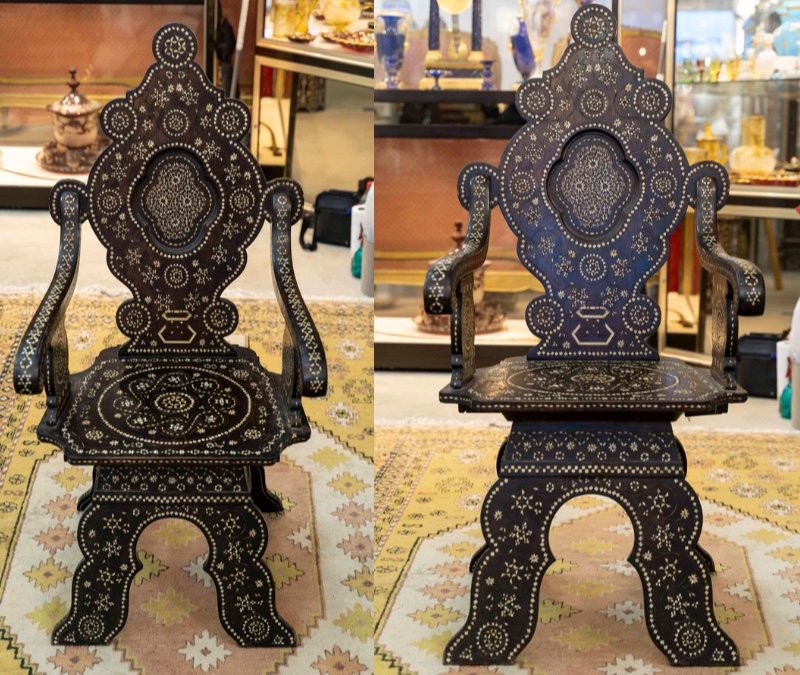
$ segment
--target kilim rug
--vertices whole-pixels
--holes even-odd
[[[0,383],[0,674],[47,673],[63,675],[143,673],[148,675],[289,673],[343,675],[370,672],[373,658],[372,493],[372,306],[365,303],[309,303],[326,349],[331,380],[327,398],[308,401],[306,408],[315,429],[310,442],[287,449],[279,465],[267,469],[267,484],[282,497],[286,513],[268,519],[267,563],[276,581],[278,609],[299,634],[299,649],[240,649],[222,628],[217,615],[215,591],[202,566],[208,552],[205,539],[193,525],[173,518],[151,524],[139,539],[138,550],[144,567],[133,582],[128,622],[111,647],[57,647],[50,645],[50,631],[68,610],[71,576],[81,556],[76,542],[76,499],[90,484],[90,468],[65,465],[57,448],[36,441],[34,429],[43,411],[43,398],[16,397],[12,384],[13,353],[38,300],[30,296],[7,295],[0,299],[0,354],[4,355]],[[114,315],[120,298],[74,297],[68,313],[71,371],[83,370],[103,347],[119,344],[124,338],[115,330]],[[275,301],[239,300],[240,328],[265,365],[279,371],[283,325]]]
[[[645,675],[675,671],[685,673],[723,672],[710,669],[673,669],[652,643],[643,620],[643,594],[637,573],[626,560],[633,543],[632,527],[621,507],[601,497],[582,497],[565,504],[559,512],[550,539],[556,560],[543,580],[537,632],[514,666],[498,668],[447,668],[440,662],[445,645],[467,616],[471,578],[466,565],[483,540],[477,521],[485,491],[495,479],[495,456],[508,429],[453,424],[442,426],[380,425],[376,441],[376,661],[376,672],[433,675],[441,673],[499,673]],[[705,523],[701,543],[718,563],[713,585],[716,616],[739,647],[744,664],[738,673],[800,673],[800,434],[679,433],[689,458],[689,478],[703,500]]]

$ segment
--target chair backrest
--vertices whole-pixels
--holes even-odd
[[[499,203],[507,221],[518,238],[518,258],[542,283],[546,293],[532,301],[525,312],[528,326],[542,341],[529,352],[529,358],[555,358],[658,359],[658,355],[646,342],[659,326],[660,312],[657,303],[644,294],[645,282],[660,268],[668,254],[668,236],[685,215],[691,171],[683,151],[663,122],[672,105],[672,94],[664,83],[644,77],[643,71],[631,65],[616,42],[616,19],[610,10],[598,5],[588,5],[576,12],[571,25],[573,41],[558,64],[540,78],[523,82],[516,95],[517,107],[528,123],[510,140],[499,165]]]
[[[133,299],[121,304],[117,314],[118,327],[131,340],[121,349],[121,355],[130,357],[179,355],[218,356],[234,352],[223,338],[233,332],[239,319],[234,304],[219,295],[241,273],[246,261],[246,249],[259,232],[265,216],[266,181],[255,159],[240,142],[250,128],[250,112],[241,101],[225,98],[223,91],[213,86],[195,61],[197,37],[184,25],[170,24],[159,29],[152,42],[156,61],[148,70],[141,84],[120,99],[110,102],[101,113],[101,126],[112,141],[95,163],[88,180],[90,224],[106,249],[110,270],[133,292]]]

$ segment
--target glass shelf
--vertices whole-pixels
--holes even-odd
[[[722,82],[711,82],[677,83],[675,87],[677,93],[704,94],[729,97],[738,96],[756,97],[761,96],[779,96],[788,99],[796,99],[800,93],[800,77],[798,78],[787,78],[764,80],[741,80]]]

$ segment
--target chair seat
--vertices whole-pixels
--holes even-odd
[[[265,370],[251,350],[238,349],[236,358],[147,360],[120,359],[116,348],[103,351],[90,369],[71,377],[72,395],[55,435],[51,440],[63,448],[67,460],[74,463],[89,463],[138,460],[159,461],[273,463],[293,439],[286,404],[277,376]]]
[[[440,393],[440,401],[458,403],[462,410],[477,412],[597,412],[629,411],[639,409],[643,411],[694,414],[712,414],[725,412],[727,404],[747,400],[743,389],[731,391],[725,389],[711,377],[709,371],[692,367],[680,360],[668,358],[646,361],[599,360],[595,361],[561,360],[557,361],[529,360],[524,357],[507,358],[496,366],[478,369],[466,386],[457,389],[447,386]]]

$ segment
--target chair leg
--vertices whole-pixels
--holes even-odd
[[[133,534],[136,530],[136,524],[129,508],[94,501],[82,515],[78,529],[78,543],[84,557],[77,567],[72,583],[72,602],[69,614],[56,625],[52,635],[52,643],[58,645],[107,645],[123,627],[127,618],[130,584],[141,565],[135,553],[136,538]]]
[[[510,664],[531,639],[536,626],[541,578],[553,559],[547,540],[547,535],[554,511],[551,507],[559,498],[559,490],[546,492],[543,482],[528,478],[500,478],[491,488],[482,507],[481,521],[486,542],[470,564],[474,567],[469,614],[465,625],[450,641],[445,650],[444,663],[450,665],[491,665]]]
[[[261,514],[253,503],[241,505],[220,507],[216,514],[203,514],[203,530],[209,543],[210,555],[204,567],[215,582],[219,603],[220,620],[228,633],[241,647],[296,647],[297,639],[293,629],[278,615],[275,604],[275,584],[263,557],[267,544],[267,527]]]
[[[634,526],[635,541],[629,560],[639,573],[642,582],[647,626],[653,640],[673,665],[688,666],[735,666],[739,664],[739,655],[735,644],[721,628],[714,615],[713,607],[710,556],[698,546],[698,540],[702,526],[702,510],[697,496],[687,481],[663,478],[637,481],[616,480],[613,494],[628,513]]]
[[[716,573],[716,566],[712,556],[708,551],[698,544],[697,549],[700,554],[704,559],[711,575]]]
[[[266,484],[264,467],[257,465],[249,466],[250,471],[251,487],[251,495],[255,504],[263,513],[282,513],[284,510],[282,502],[279,496],[267,488]]]
[[[488,547],[488,546],[485,542],[473,555],[470,560],[469,567],[470,573],[474,573],[476,567],[481,557]]]

